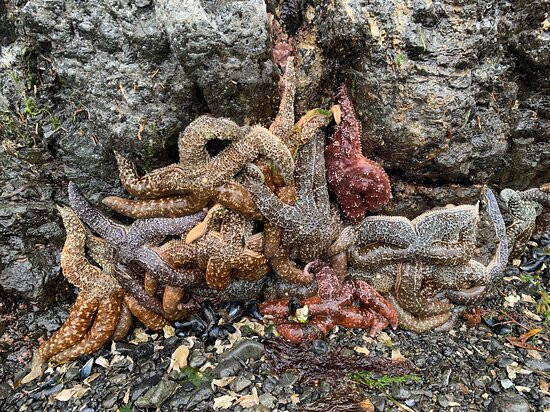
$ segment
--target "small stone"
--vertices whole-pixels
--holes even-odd
[[[489,387],[489,390],[493,392],[494,393],[499,393],[501,390],[500,386],[497,382],[493,382]]]
[[[79,375],[80,369],[75,367],[70,367],[66,372],[64,376],[65,381],[71,381],[77,377]]]
[[[272,377],[267,377],[264,381],[262,387],[263,391],[266,392],[270,393],[271,392],[277,387],[277,381]]]
[[[504,389],[508,389],[512,387],[514,385],[512,381],[508,379],[505,379],[500,381],[501,384]]]
[[[372,397],[371,401],[377,412],[384,412],[385,408],[386,401],[386,397],[381,395],[376,395]]]
[[[411,396],[411,392],[403,386],[401,385],[397,385],[392,388],[391,392],[393,397],[399,400],[404,400],[410,397]]]
[[[507,392],[497,396],[488,406],[488,412],[530,412],[531,409],[527,400],[520,395],[511,392]]]
[[[439,395],[437,398],[438,403],[441,407],[446,408],[448,407],[449,403],[447,399],[444,395]]]
[[[310,350],[314,353],[318,355],[321,355],[326,353],[329,351],[329,347],[326,341],[317,339],[313,341]]]
[[[111,394],[104,398],[104,399],[102,402],[102,404],[103,408],[108,409],[112,408],[115,404],[117,400],[117,395],[115,394]]]
[[[324,393],[328,393],[331,391],[332,385],[325,381],[322,381],[319,386],[319,390]]]
[[[550,362],[543,360],[531,359],[527,359],[525,362],[525,366],[530,369],[537,371],[544,372],[550,372]]]
[[[239,392],[250,386],[252,384],[251,380],[241,376],[237,377],[234,381],[232,381],[230,385],[230,389],[235,392]]]
[[[260,404],[268,408],[272,408],[275,406],[276,398],[272,395],[268,393],[265,393],[259,396],[259,400]]]
[[[228,351],[226,351],[220,355],[220,360],[222,361],[226,359],[233,358],[238,358],[245,362],[250,358],[255,360],[259,360],[263,356],[265,349],[264,345],[258,341],[249,339],[246,339],[241,341],[233,348]]]
[[[163,379],[156,385],[150,388],[146,393],[141,396],[136,400],[135,405],[141,408],[151,408],[155,407],[158,408],[175,392],[179,385],[175,381],[167,380]]]
[[[189,361],[189,366],[194,368],[198,368],[205,364],[207,360],[205,356],[199,352],[197,351],[196,351],[191,354]]]
[[[285,372],[281,377],[279,381],[279,385],[284,386],[291,386],[298,381],[299,377],[297,374],[294,374],[290,372]]]
[[[216,378],[222,378],[237,375],[242,368],[240,363],[234,359],[229,358],[220,362],[214,369],[213,373]]]
[[[497,362],[497,366],[501,368],[504,368],[508,366],[514,362],[514,360],[509,358],[502,358]]]

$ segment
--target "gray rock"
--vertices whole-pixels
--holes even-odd
[[[531,359],[527,359],[524,363],[527,368],[537,371],[544,372],[550,372],[550,362],[543,360]]]
[[[175,0],[162,0],[155,3],[156,18],[163,26],[168,36],[172,48],[185,72],[199,88],[210,110],[217,116],[229,116],[240,121],[254,112],[268,117],[272,112],[276,94],[275,83],[276,74],[270,55],[269,35],[265,2],[252,0],[225,1],[216,5],[197,0],[192,0],[183,4]]]
[[[113,393],[112,393],[103,399],[102,404],[103,408],[108,409],[112,408],[115,404],[117,401],[117,395]]]
[[[241,376],[238,376],[235,380],[230,383],[230,389],[235,392],[239,392],[247,388],[252,384],[251,380]]]
[[[242,369],[242,365],[238,361],[234,359],[225,359],[220,362],[213,370],[213,375],[217,378],[222,378],[237,375],[240,370]]]
[[[194,368],[198,368],[202,366],[206,361],[207,360],[205,356],[199,352],[198,351],[194,351],[191,355],[189,361],[189,366],[193,367]]]
[[[175,381],[167,380],[163,379],[156,385],[150,388],[146,393],[141,396],[136,400],[135,405],[141,408],[152,408],[154,407],[159,408],[168,398],[174,394],[177,389],[179,385]]]
[[[272,394],[268,393],[264,393],[259,396],[259,400],[260,404],[268,408],[274,408],[275,404],[276,404],[277,400]]]
[[[249,359],[259,360],[262,356],[265,350],[265,348],[263,344],[255,340],[248,339],[244,339],[239,342],[231,349],[225,352],[220,355],[220,359],[223,360],[231,358],[238,358],[245,362]]]
[[[371,398],[371,401],[374,407],[377,412],[383,412],[385,409],[386,401],[386,397],[381,395],[376,395]]]
[[[410,397],[411,393],[408,389],[401,385],[397,385],[397,386],[392,387],[391,393],[393,397],[394,397],[399,400],[404,400]]]
[[[527,400],[520,395],[512,392],[506,392],[499,395],[489,404],[488,409],[489,412],[527,412],[532,411]]]
[[[297,374],[291,372],[287,372],[283,374],[282,374],[279,380],[279,385],[282,386],[291,386],[298,381],[299,377]]]

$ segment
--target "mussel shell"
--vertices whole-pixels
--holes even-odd
[[[244,309],[241,303],[239,302],[231,302],[227,308],[227,312],[229,317],[229,321],[234,321],[238,319],[243,315]]]
[[[201,312],[205,321],[207,325],[211,325],[217,323],[217,317],[216,312],[214,306],[210,300],[204,300],[201,304]]]
[[[226,324],[221,327],[221,328],[225,330],[229,334],[235,333],[236,332],[236,328],[232,325],[230,324]]]
[[[288,304],[289,313],[293,315],[296,311],[304,306],[297,298],[291,298]]]
[[[90,376],[94,362],[94,357],[90,358],[80,370],[79,375],[81,379],[84,379]]]
[[[519,266],[520,270],[524,271],[529,273],[534,272],[541,268],[544,263],[545,259],[538,260],[532,259],[531,259]]]
[[[175,326],[176,326],[177,331],[184,332],[188,334],[193,333],[199,334],[204,332],[207,328],[207,326],[201,318],[197,317],[194,317],[188,321],[184,322],[176,322]]]
[[[257,302],[253,301],[254,302],[248,302],[245,306],[245,313],[246,315],[258,320],[263,320],[263,315],[261,314],[259,305]]]

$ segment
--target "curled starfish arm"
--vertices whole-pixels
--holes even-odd
[[[115,152],[119,168],[119,175],[121,183],[125,190],[133,196],[143,199],[151,199],[163,196],[178,194],[185,194],[191,191],[191,186],[189,183],[189,171],[187,171],[178,164],[172,164],[162,168],[157,169],[145,175],[140,177],[137,172],[133,163],[126,159],[121,155]]]
[[[163,302],[162,300],[164,315],[168,320],[177,320],[185,318],[198,309],[198,308],[192,299],[185,303],[181,300],[188,295],[183,288],[174,287],[166,285],[163,296]]]
[[[102,203],[118,213],[131,218],[138,219],[142,219],[160,217],[179,217],[188,215],[199,211],[206,206],[210,198],[189,194],[191,195],[174,196],[164,197],[156,199],[142,199],[136,200],[113,196],[109,196],[103,199]]]
[[[119,263],[114,274],[120,284],[127,293],[127,295],[133,296],[140,304],[149,310],[158,314],[163,314],[162,307],[160,300],[156,296],[147,294],[144,289],[143,283],[138,280],[131,269]]]
[[[104,298],[99,301],[97,312],[95,318],[91,327],[83,339],[73,346],[53,356],[50,360],[55,363],[64,363],[74,359],[84,354],[93,353],[102,347],[110,340],[114,333],[118,322],[122,301],[121,297],[122,293],[116,293]]]
[[[394,330],[398,324],[398,317],[396,311],[389,302],[372,287],[367,282],[359,280],[354,280],[350,282],[354,294],[364,307],[370,308],[387,320]]]
[[[358,232],[355,227],[351,226],[346,226],[340,233],[338,237],[327,250],[327,255],[334,256],[340,253],[344,252],[358,241],[359,237]]]
[[[296,267],[295,263],[290,260],[288,247],[281,245],[269,260],[271,266],[279,278],[294,284],[310,284],[313,280],[313,275],[305,272],[297,267]]]
[[[70,182],[68,186],[69,200],[71,206],[79,218],[83,220],[87,224],[97,233],[103,238],[112,244],[117,245],[124,241],[126,237],[126,229],[121,225],[116,224],[102,213],[96,209],[92,207],[90,203],[83,197],[74,183]]]
[[[133,296],[126,294],[124,297],[124,301],[127,306],[132,314],[141,322],[147,327],[152,330],[161,330],[167,323],[163,316],[148,309],[141,305]]]
[[[119,315],[119,319],[112,337],[112,341],[118,341],[124,339],[127,335],[132,325],[133,318],[132,313],[128,307],[128,305],[123,301],[121,306],[121,310]]]
[[[211,177],[207,178],[207,184],[216,187],[222,185],[234,176],[247,164],[262,156],[272,161],[278,168],[285,182],[291,182],[294,170],[294,164],[292,156],[287,146],[266,129],[256,125],[245,137],[224,150],[210,162],[208,169],[212,171]]]
[[[245,169],[245,185],[249,190],[254,201],[264,217],[273,224],[285,230],[292,230],[301,219],[299,211],[293,206],[287,204],[282,201],[263,184],[264,179],[260,170],[253,165],[248,165]]]
[[[546,207],[550,207],[550,191],[545,191],[538,188],[529,189],[521,192],[519,194],[522,200],[534,201]],[[547,184],[548,187],[550,184]]]
[[[450,311],[452,305],[446,300],[435,300],[424,294],[422,270],[418,270],[419,273],[409,273],[403,274],[396,284],[394,293],[395,297],[399,302],[402,308],[413,315],[419,317],[429,317]]]
[[[180,135],[178,142],[178,147],[180,155],[180,164],[184,167],[195,168],[198,166],[205,166],[211,158],[206,149],[206,145],[210,140],[214,139],[234,141],[243,138],[246,134],[249,128],[239,126],[234,122],[225,118],[216,118],[209,115],[202,115],[190,123]]]
[[[451,315],[449,311],[440,314],[425,318],[417,317],[411,314],[401,307],[397,300],[393,296],[389,295],[388,300],[394,308],[398,316],[399,324],[401,328],[419,333],[430,331],[446,323],[450,319]]]
[[[495,284],[502,276],[507,264],[509,256],[509,250],[508,241],[505,224],[495,196],[491,190],[487,188],[484,194],[486,201],[486,212],[493,224],[498,243],[495,255],[489,264],[487,268],[489,275],[491,285]]]

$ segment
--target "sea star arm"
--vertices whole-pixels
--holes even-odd
[[[519,194],[522,200],[534,201],[546,207],[550,207],[550,191],[546,191],[536,188],[532,188],[534,189],[530,189],[520,192]]]
[[[292,134],[292,130],[294,125],[295,112],[294,111],[294,104],[296,89],[296,81],[295,77],[294,60],[291,56],[287,61],[284,74],[282,79],[283,89],[278,113],[269,130],[271,132],[283,142],[287,147],[291,146],[290,138]]]
[[[112,244],[117,246],[126,240],[126,229],[121,225],[116,224],[96,209],[92,207],[90,203],[83,197],[74,183],[70,182],[68,186],[69,199],[71,206],[77,215],[97,233]]]
[[[348,282],[353,290],[354,295],[365,307],[370,308],[387,320],[394,330],[398,323],[398,318],[395,310],[389,302],[372,287],[364,281],[358,280],[352,280]]]
[[[161,330],[167,323],[163,316],[157,313],[151,311],[146,308],[139,303],[133,296],[126,294],[124,297],[124,301],[127,306],[132,314],[141,322],[147,327],[152,330]]]
[[[55,363],[64,363],[76,358],[84,354],[93,353],[105,345],[112,337],[117,325],[122,301],[121,292],[109,296],[99,301],[97,313],[92,326],[83,339],[75,345],[57,354],[50,359]]]
[[[389,295],[388,300],[394,308],[398,316],[399,324],[401,328],[419,333],[430,331],[446,323],[452,314],[448,311],[444,313],[425,318],[417,317],[411,314],[401,307],[397,300],[393,296]]]
[[[153,312],[159,314],[163,314],[161,302],[155,296],[151,296],[145,292],[142,282],[138,281],[134,275],[133,271],[124,265],[119,263],[116,267],[115,276],[119,283],[123,287],[127,294],[132,296],[137,299],[140,304]]]
[[[132,313],[128,307],[128,305],[123,301],[120,312],[118,321],[114,332],[112,338],[113,341],[120,341],[126,337],[132,325],[133,317]]]
[[[210,198],[193,195],[183,195],[181,196],[172,196],[155,199],[140,199],[136,200],[113,196],[109,196],[103,199],[102,203],[118,213],[131,218],[138,219],[161,217],[178,217],[188,215],[199,211],[205,207]]]

